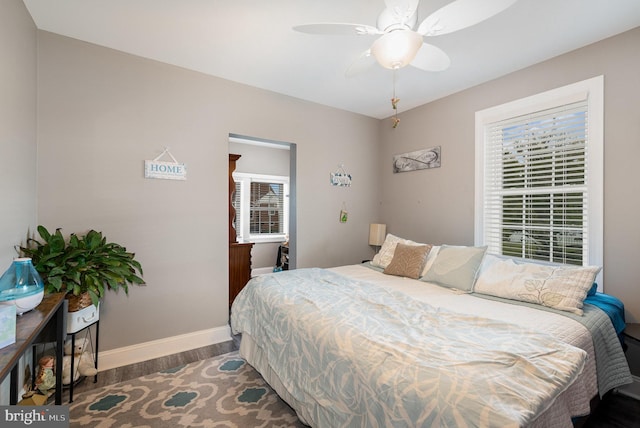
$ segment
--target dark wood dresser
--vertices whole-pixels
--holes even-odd
[[[232,175],[236,168],[236,162],[241,156],[237,154],[229,154],[229,307],[237,295],[251,278],[251,251],[254,243],[240,243],[236,242],[237,235],[234,226],[234,221],[236,212],[232,203],[235,190],[235,182]]]
[[[229,243],[229,303],[230,307],[237,295],[251,278],[251,251],[254,243]]]

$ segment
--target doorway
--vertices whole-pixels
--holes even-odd
[[[286,239],[288,243],[288,257],[289,269],[296,269],[297,239],[296,196],[296,168],[297,146],[293,143],[270,140],[234,134],[229,134],[229,153],[240,154],[241,156],[236,165],[236,171],[238,176],[246,176],[273,177],[273,181],[286,177],[288,182],[286,195],[288,206],[286,222],[286,236],[276,236],[271,240],[267,234],[263,237],[250,233],[249,228],[246,228],[246,233],[240,233],[238,239],[247,242],[255,242],[252,252],[252,270],[257,272],[267,271],[275,266],[279,247]],[[252,230],[255,231],[256,224],[252,224]],[[248,211],[244,210],[246,216]]]

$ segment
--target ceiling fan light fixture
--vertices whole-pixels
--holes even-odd
[[[399,29],[386,33],[375,41],[371,48],[371,52],[380,65],[388,69],[398,69],[406,66],[413,60],[423,43],[422,36],[416,32],[406,29]]]

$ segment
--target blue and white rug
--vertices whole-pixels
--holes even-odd
[[[261,427],[268,428],[304,427],[293,411],[267,384],[260,375],[235,352],[178,367],[146,376],[79,394],[70,407],[71,427],[147,427],[151,428],[172,427],[215,427],[236,428]]]

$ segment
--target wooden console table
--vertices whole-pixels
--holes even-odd
[[[56,377],[55,400],[56,405],[62,404],[62,375],[63,347],[66,334],[66,309],[67,303],[64,293],[46,294],[43,301],[34,309],[16,318],[16,342],[0,350],[0,382],[10,375],[10,404],[16,404],[18,400],[19,361],[22,356],[36,341],[40,335],[45,333],[48,329],[55,328],[56,348]]]

